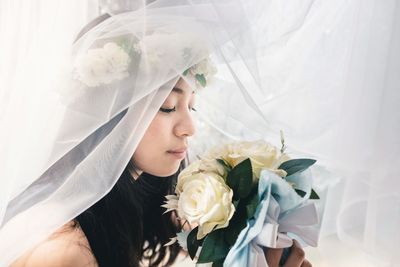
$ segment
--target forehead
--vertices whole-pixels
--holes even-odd
[[[181,79],[180,78],[172,90],[172,93],[175,93],[179,95],[186,95],[190,96],[194,94],[195,92],[185,80]]]

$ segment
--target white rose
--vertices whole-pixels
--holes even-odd
[[[233,192],[225,183],[224,179],[220,176],[214,173],[199,172],[189,176],[185,176],[184,183],[181,182],[181,190],[178,202],[178,216],[182,219],[186,220],[191,224],[198,224],[198,229],[197,238],[200,239],[215,229],[223,228],[229,226],[229,220],[232,218],[235,208],[232,202]]]
[[[246,141],[230,143],[210,150],[204,157],[206,159],[222,158],[230,165],[234,167],[247,158],[250,158],[253,169],[253,173],[256,178],[259,178],[262,169],[267,169],[274,172],[283,178],[288,174],[283,170],[277,168],[285,161],[289,160],[289,157],[271,144],[262,140],[257,141]]]
[[[179,196],[180,194],[183,190],[183,186],[187,179],[189,179],[192,175],[200,172],[199,169],[201,162],[202,161],[199,160],[195,161],[189,165],[184,169],[180,172],[178,177],[177,182],[175,189],[175,193]]]
[[[109,84],[115,80],[121,80],[127,77],[129,74],[127,70],[131,60],[128,54],[119,46],[115,43],[111,42],[106,44],[101,48],[89,49],[86,54],[78,59],[76,67],[76,71],[78,75],[78,80],[90,87],[95,87],[104,84]]]
[[[202,172],[210,172],[218,175],[224,178],[224,180],[227,176],[227,172],[225,168],[215,159],[202,159],[204,160],[199,160],[195,161],[188,166],[183,170],[182,170],[179,175],[178,180],[176,187],[175,192],[178,196],[183,190],[183,184],[187,181],[185,180],[189,178],[194,174]]]
[[[198,63],[191,68],[190,71],[192,75],[201,74],[205,75],[205,77],[209,77],[215,75],[217,72],[217,70],[211,59],[211,58],[208,57]]]
[[[226,178],[228,173],[224,166],[215,159],[203,159],[202,161],[201,159],[198,169],[202,172],[212,172],[217,174],[225,179]]]

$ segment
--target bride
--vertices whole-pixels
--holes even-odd
[[[140,130],[133,128],[129,134],[137,136],[138,143],[131,157],[110,191],[104,196],[52,234],[19,257],[11,266],[144,266],[172,266],[180,252],[180,245],[163,246],[183,227],[174,215],[164,214],[165,208],[161,207],[167,194],[173,193],[178,173],[184,168],[187,159],[188,139],[196,133],[192,112],[196,111],[195,106],[196,90],[210,90],[194,77],[185,74],[173,79],[167,86],[173,85],[165,99],[157,96],[157,102],[152,98],[152,109],[144,105],[140,108],[130,107],[118,113],[102,126],[96,130],[69,152],[71,156],[63,157],[49,168],[54,169],[65,168],[65,162],[69,162],[86,150],[96,153],[95,148],[100,140],[105,139],[104,134],[116,128],[133,108],[134,115],[148,116],[150,123],[141,138],[138,132],[146,127],[144,122],[136,127],[144,127]],[[75,49],[86,49],[79,52],[73,90],[88,90],[76,96],[68,104],[80,111],[88,112],[87,105],[92,97],[99,102],[97,94],[108,93],[101,90],[124,90],[126,94],[144,95],[147,89],[139,86],[147,86],[143,79],[156,80],[166,70],[156,70],[169,67],[155,60],[147,49],[162,49],[162,38],[155,43],[141,43],[155,34],[135,39],[125,31],[121,34],[121,30],[139,26],[141,14],[127,13],[113,16],[107,14],[97,18],[84,28],[76,40]],[[310,266],[299,243],[295,242],[284,266]],[[183,64],[190,64],[200,59],[199,51],[192,50],[191,54],[183,54],[187,62],[183,63],[169,55],[180,56],[175,50],[182,49],[178,44],[173,43],[169,51],[168,59]],[[176,37],[191,38],[191,34],[186,36],[182,30],[173,26],[160,25],[159,31],[166,31],[162,37],[174,42],[180,42]],[[278,266],[283,249],[269,249],[264,252],[270,266]],[[97,176],[92,174],[84,177],[90,184],[103,183]],[[116,153],[113,157],[99,153],[100,160],[97,164],[103,164],[101,157],[109,157],[109,164],[118,160]],[[73,124],[63,123],[60,127],[70,131]],[[200,64],[204,64],[204,60],[188,69],[194,73]],[[95,104],[100,114],[108,107]],[[109,64],[106,71],[98,66],[104,63]],[[66,192],[74,202],[74,191]],[[127,85],[132,92],[118,88]],[[76,94],[72,90],[66,90],[65,94]],[[212,75],[203,73],[208,81]],[[163,97],[167,91],[162,84],[160,91],[165,90]],[[155,114],[152,112],[160,105]],[[95,34],[96,40],[90,40]],[[197,48],[185,46],[185,49]],[[89,191],[94,189],[88,186]]]
[[[322,216],[319,250],[304,250],[314,264],[340,266],[394,266],[400,260],[398,250],[400,216],[398,210],[398,164],[400,114],[397,105],[400,100],[398,73],[399,64],[400,8],[396,1],[301,0],[297,1],[186,0],[128,1],[121,0],[61,1],[34,0],[30,1],[0,1],[0,124],[0,163],[0,266],[69,265],[110,266],[171,265],[181,253],[177,246],[162,246],[183,226],[173,216],[165,215],[160,207],[164,195],[173,191],[176,177],[184,166],[207,148],[229,139],[267,139],[279,144],[279,131],[283,129],[290,154],[318,159],[313,172],[315,188],[321,197],[320,209]],[[286,266],[309,266],[299,245],[295,244]],[[265,256],[270,266],[277,266],[283,250],[268,249]],[[105,13],[112,14],[109,18],[102,16],[86,27],[76,39],[76,34],[88,20]]]

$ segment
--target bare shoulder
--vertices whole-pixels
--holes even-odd
[[[98,267],[97,263],[92,253],[88,242],[80,227],[74,227],[72,223],[68,223],[61,228],[44,241],[31,250],[27,252],[11,265],[10,267],[37,267],[35,266],[45,267],[49,266],[56,267]]]

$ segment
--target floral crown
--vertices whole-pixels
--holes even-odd
[[[207,81],[217,73],[217,69],[210,57],[204,59],[198,63],[194,65],[185,71],[183,73],[184,76],[191,75],[195,78],[197,83],[203,87],[207,87]]]
[[[146,48],[146,43],[136,43],[132,46],[125,40],[118,42],[107,42],[101,47],[88,49],[85,54],[78,58],[75,66],[74,73],[75,79],[90,87],[97,87],[97,86],[110,84],[113,82],[122,80],[129,76],[129,67],[133,58],[145,52],[150,52]],[[182,75],[186,76],[191,75],[195,80],[197,85],[205,88],[209,79],[217,73],[217,69],[209,56],[198,63],[185,70]],[[154,51],[156,53],[146,53],[147,59],[152,65],[159,63],[160,52]],[[187,55],[187,49],[185,49],[183,56]]]

